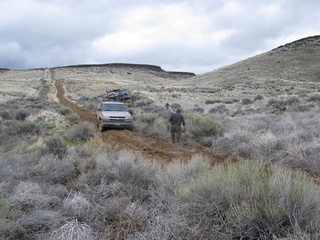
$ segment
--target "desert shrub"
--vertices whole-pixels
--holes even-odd
[[[0,112],[0,116],[3,120],[7,120],[11,119],[10,113],[8,111],[2,110]]]
[[[63,107],[65,106],[61,107],[58,109],[58,111],[59,113],[65,116],[71,114],[72,113],[72,109],[67,107]]]
[[[79,222],[75,219],[75,220],[70,221],[63,225],[59,228],[53,231],[50,237],[50,240],[60,240],[71,239],[84,240],[88,240],[97,239],[97,236],[89,226],[88,224]]]
[[[202,175],[192,181],[188,184],[183,184],[178,193],[177,198],[178,210],[186,219],[187,227],[190,233],[190,238],[209,238],[214,235],[218,239],[229,239],[233,238],[252,239],[271,239],[274,237],[285,237],[289,233],[298,225],[301,230],[311,236],[320,230],[319,224],[320,219],[319,210],[320,199],[318,194],[319,188],[312,180],[304,174],[299,172],[293,173],[276,166],[274,167],[267,167],[263,164],[259,162],[244,161],[237,164],[229,164],[226,168],[225,166],[215,167],[210,173]]]
[[[67,144],[61,137],[57,136],[52,136],[54,137],[50,137],[44,140],[44,144],[39,148],[39,155],[41,156],[45,155],[49,155],[51,154],[56,156],[61,159],[67,154],[67,150],[68,150]]]
[[[80,119],[78,115],[74,113],[70,114],[66,116],[67,121],[69,121],[71,123],[79,123]]]
[[[320,102],[320,94],[315,94],[311,96],[310,96],[308,100],[309,101],[316,102]]]
[[[115,197],[108,198],[105,202],[106,203],[102,212],[104,224],[107,228],[106,234],[112,239],[118,239],[116,238],[124,239],[130,234],[140,231],[145,228],[147,224],[148,216],[148,212],[143,207],[131,202],[129,197]]]
[[[247,105],[253,103],[253,101],[252,100],[248,98],[243,98],[245,99],[241,99],[241,103],[244,105]]]
[[[20,121],[24,121],[30,114],[29,112],[24,109],[21,109],[17,110],[17,111],[13,113],[14,117],[14,119]]]
[[[158,171],[156,165],[153,165],[147,161],[142,159],[142,160],[138,158],[133,152],[129,151],[122,151],[119,153],[118,160],[112,162],[113,167],[112,171],[114,175],[118,181],[127,183],[131,183],[143,189],[153,188],[157,186],[157,180],[156,176]]]
[[[40,210],[41,209],[52,209],[60,205],[60,200],[58,197],[54,196],[45,195],[41,187],[38,183],[30,181],[24,181],[16,186],[13,192],[9,198],[8,201],[13,208],[14,209],[20,210],[24,212],[28,212],[36,209]]]
[[[96,109],[96,105],[94,103],[86,102],[85,101],[84,106],[85,108],[91,110],[95,111],[94,110]]]
[[[58,156],[50,155],[46,155],[42,156],[38,163],[37,167],[41,169],[40,173],[34,175],[38,175],[41,176],[47,181],[51,181],[55,183],[57,183],[66,184],[69,179],[71,179],[76,176],[76,170],[74,166],[74,160],[70,156],[66,156],[61,159],[57,159]]]
[[[296,97],[291,97],[284,100],[284,105],[291,106],[297,105],[299,103],[299,99]]]
[[[135,106],[138,107],[143,108],[141,107],[145,107],[154,103],[155,102],[149,99],[144,99],[146,100],[139,100],[135,102]]]
[[[267,106],[270,106],[276,108],[280,108],[285,106],[285,102],[283,100],[269,99],[267,103]]]
[[[297,112],[305,112],[310,110],[313,106],[307,105],[296,105],[298,106],[294,106],[292,109],[292,111]]]
[[[254,101],[262,100],[263,98],[264,97],[260,94],[259,94],[254,97]]]
[[[204,112],[204,109],[200,107],[196,107],[192,109],[194,110],[192,111],[202,113]]]
[[[29,115],[30,117],[30,113],[27,110],[23,109],[18,109],[18,110],[11,112],[6,111],[4,110],[0,112],[0,117],[2,117],[2,119],[6,120],[15,119],[13,120],[24,121]]]
[[[228,113],[229,111],[224,104],[221,104],[217,106],[210,109],[209,112],[210,113],[218,113],[222,114],[224,113]]]
[[[93,207],[91,203],[80,193],[70,193],[68,197],[64,200],[63,207],[63,215],[69,218],[75,218],[80,221],[83,222],[90,221],[90,215],[92,211]]]
[[[153,123],[156,119],[157,117],[153,114],[143,114],[141,117],[141,121],[149,124]]]
[[[36,124],[36,123],[28,121],[27,121],[8,120],[4,122],[4,128],[3,130],[6,135],[10,136],[14,136],[29,135],[27,134],[33,135],[38,134],[40,133],[40,129]]]
[[[170,106],[175,109],[176,109],[180,108],[182,111],[181,106],[179,103],[172,103]]]
[[[210,99],[206,100],[205,104],[212,104],[217,103],[221,103],[221,100],[219,99]]]
[[[209,117],[194,115],[189,114],[189,115],[185,116],[188,122],[188,133],[192,139],[201,139],[202,137],[206,137],[217,136],[222,135],[224,131],[222,124],[213,118]]]
[[[63,219],[59,213],[53,211],[47,210],[35,210],[23,215],[18,219],[16,223],[19,230],[24,236],[30,239],[45,238],[45,233],[55,228],[62,223],[64,219]]]
[[[67,135],[70,140],[78,141],[81,140],[87,140],[93,137],[95,129],[95,126],[92,124],[88,122],[83,122],[76,125],[72,127],[72,128],[68,130]]]

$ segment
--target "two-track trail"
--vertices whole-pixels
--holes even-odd
[[[146,158],[151,160],[155,160],[161,164],[165,164],[174,160],[188,161],[194,154],[201,154],[206,156],[214,164],[222,161],[223,159],[214,156],[209,149],[190,143],[184,143],[180,148],[172,147],[169,141],[157,135],[145,136],[141,131],[134,129],[133,131],[125,130],[108,130],[101,133],[103,141],[110,144],[118,147],[121,149],[126,149],[139,152]],[[83,108],[67,100],[64,96],[64,92],[63,85],[61,80],[56,80],[55,83],[57,90],[57,96],[61,104],[72,109],[75,113],[79,115],[81,121],[87,121],[96,125],[96,121],[95,114],[89,110]]]

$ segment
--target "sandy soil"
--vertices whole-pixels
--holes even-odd
[[[101,133],[102,138],[104,142],[117,146],[121,148],[139,152],[146,158],[152,160],[156,160],[161,164],[165,164],[175,160],[188,161],[194,154],[200,154],[206,156],[213,165],[224,160],[216,156],[211,153],[210,149],[191,143],[183,143],[183,145],[179,147],[174,147],[166,140],[157,135],[147,136],[135,128],[133,131],[125,130],[108,130]],[[94,113],[79,106],[67,100],[64,96],[65,91],[61,79],[55,82],[57,90],[57,96],[61,104],[72,109],[76,113],[77,113],[82,121],[87,121],[96,125],[96,121]]]

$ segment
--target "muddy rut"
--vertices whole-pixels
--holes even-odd
[[[201,154],[207,156],[212,163],[217,163],[222,161],[223,159],[217,157],[212,154],[209,148],[205,148],[196,144],[188,143],[184,143],[179,147],[172,147],[169,141],[163,138],[158,135],[146,136],[140,131],[137,128],[132,131],[126,130],[108,130],[101,133],[103,141],[121,149],[126,149],[139,152],[146,158],[151,160],[155,160],[161,164],[165,164],[174,160],[188,161],[195,154]],[[57,96],[61,104],[72,109],[75,113],[79,115],[81,121],[87,121],[96,125],[96,121],[95,114],[89,110],[83,108],[67,100],[64,96],[65,91],[64,90],[62,80],[56,80],[55,85],[57,89]]]

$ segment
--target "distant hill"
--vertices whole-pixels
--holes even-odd
[[[54,68],[54,69],[65,68],[71,68],[86,69],[91,68],[91,69],[95,68],[106,69],[123,69],[132,70],[147,71],[154,75],[165,78],[181,79],[188,78],[196,76],[196,74],[189,72],[167,71],[163,70],[160,66],[145,64],[141,64],[119,63],[110,63],[108,64],[87,64],[75,65],[63,66]]]

